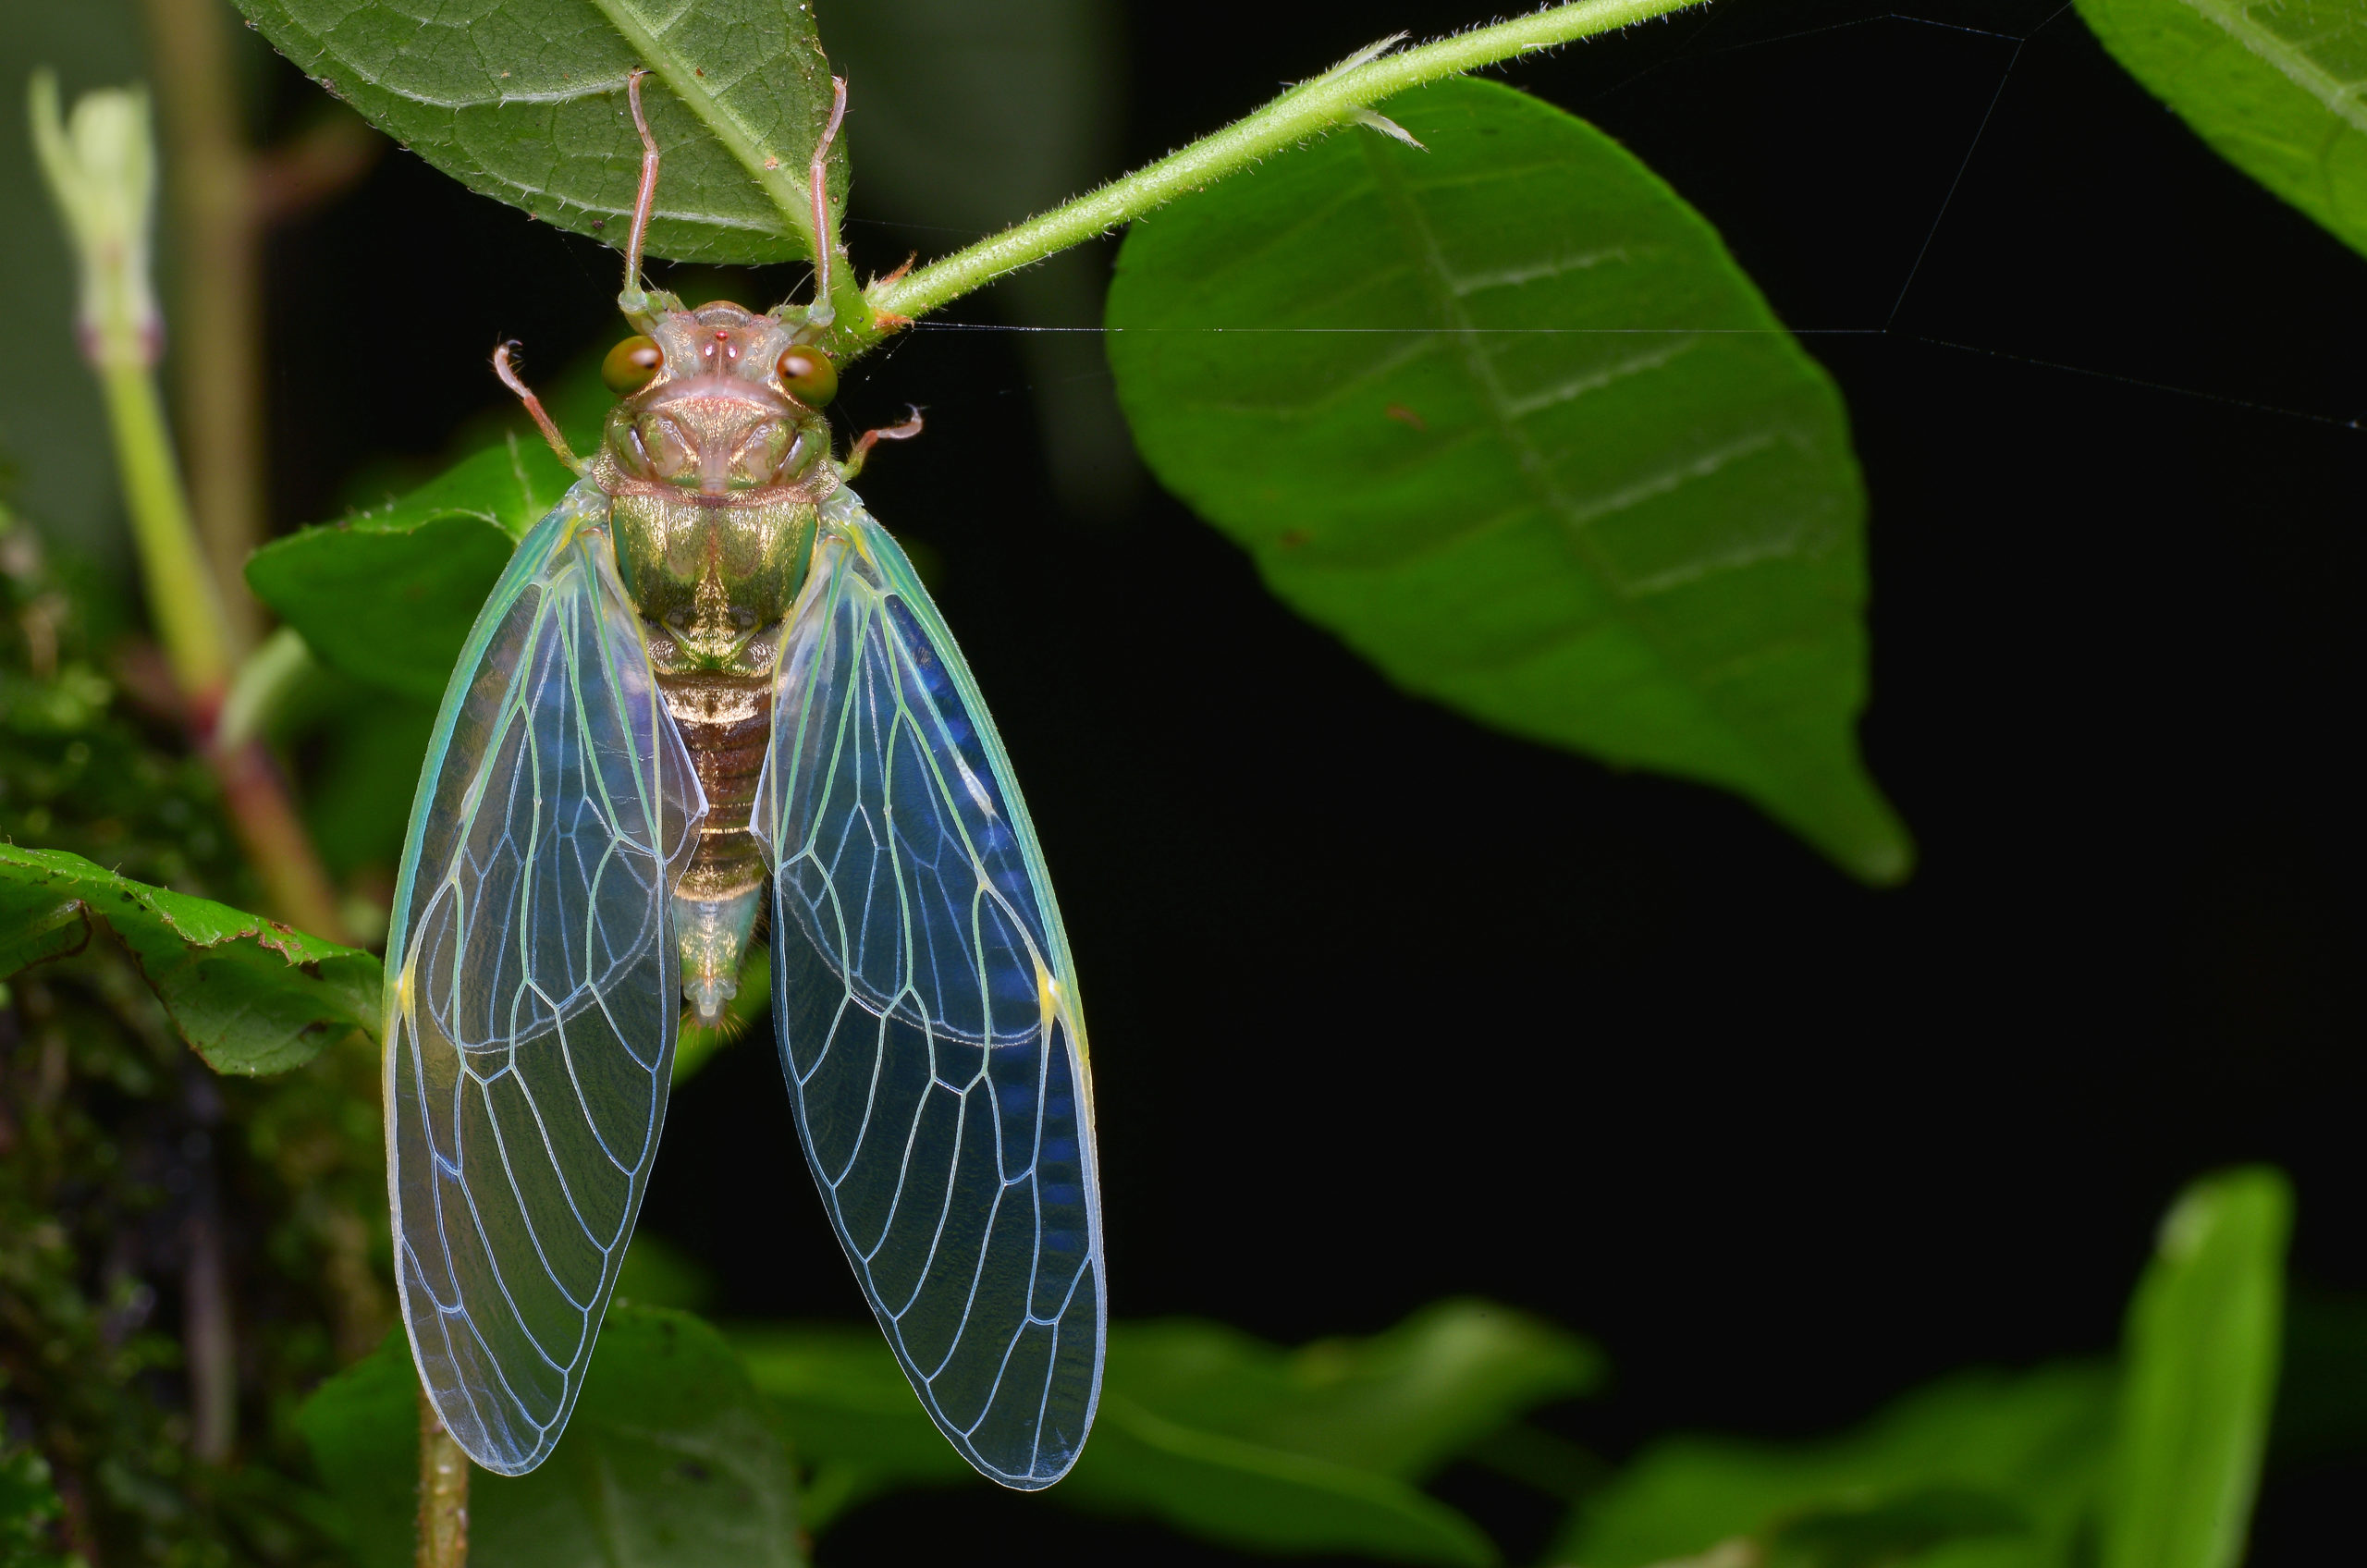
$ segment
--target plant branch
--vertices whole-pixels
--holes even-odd
[[[468,1555],[468,1501],[471,1463],[443,1424],[423,1387],[419,1395],[420,1425],[419,1505],[415,1559],[416,1568],[465,1568]]]
[[[1405,90],[1505,59],[1623,28],[1697,4],[1701,0],[1574,0],[1539,12],[1393,54],[1378,47],[1283,93],[1267,107],[1147,166],[893,281],[877,283],[865,295],[875,320],[844,325],[854,349],[865,347],[914,319],[1003,276],[1100,235],[1318,133],[1355,122],[1368,105]]]

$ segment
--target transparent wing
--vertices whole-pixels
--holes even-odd
[[[706,806],[685,749],[655,689],[637,619],[615,575],[604,495],[580,484],[526,538],[479,618],[443,703],[411,826],[389,944],[384,1086],[396,1262],[401,1303],[422,1381],[450,1431],[477,1464],[505,1475],[532,1470],[554,1447],[575,1401],[651,1166],[665,1109],[678,1009],[669,898]]]
[[[786,640],[755,827],[773,854],[775,1023],[802,1139],[839,1236],[894,1350],[929,1413],[960,1452],[990,1478],[1022,1489],[1048,1486],[1067,1471],[1083,1445],[1098,1399],[1106,1311],[1085,1038],[1061,920],[1012,771],[965,663],[900,548],[846,491],[828,501],[814,570]]]

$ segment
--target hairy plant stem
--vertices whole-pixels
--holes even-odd
[[[423,1388],[420,1395],[420,1476],[415,1568],[465,1568],[468,1555],[468,1500],[471,1463],[440,1420]]]
[[[1613,31],[1699,4],[1701,0],[1575,0],[1521,18],[1392,54],[1374,52],[1289,90],[1263,109],[1146,167],[893,281],[882,280],[865,292],[873,319],[846,321],[844,352],[858,352],[907,323],[1003,276],[1100,235],[1311,136],[1357,121],[1372,104],[1408,89],[1515,56]]]

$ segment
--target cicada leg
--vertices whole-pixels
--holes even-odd
[[[858,437],[845,460],[837,466],[841,481],[851,482],[862,470],[872,447],[881,440],[905,440],[920,435],[925,427],[920,410],[914,406],[907,420],[892,426],[868,429]]]

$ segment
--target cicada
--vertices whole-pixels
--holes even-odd
[[[487,1470],[522,1474],[550,1455],[580,1392],[658,1146],[679,1024],[719,1019],[768,896],[772,1016],[797,1131],[832,1224],[889,1345],[932,1419],[977,1470],[1012,1488],[1040,1488],[1066,1473],[1085,1442],[1099,1392],[1106,1303],[1085,1033],[1061,919],[1012,766],[963,655],[904,553],[847,485],[877,431],[833,459],[828,244],[810,306],[756,313],[727,302],[694,309],[642,285],[641,256],[660,163],[633,75],[627,92],[644,153],[619,304],[633,330],[605,363],[617,403],[596,455],[580,463],[500,352],[496,365],[581,479],[523,539],[476,621],[442,701],[411,821],[387,946],[384,1083],[395,1253],[402,1310],[424,1392],[460,1447]],[[816,237],[825,234],[824,157],[844,109],[843,83],[810,172]]]

